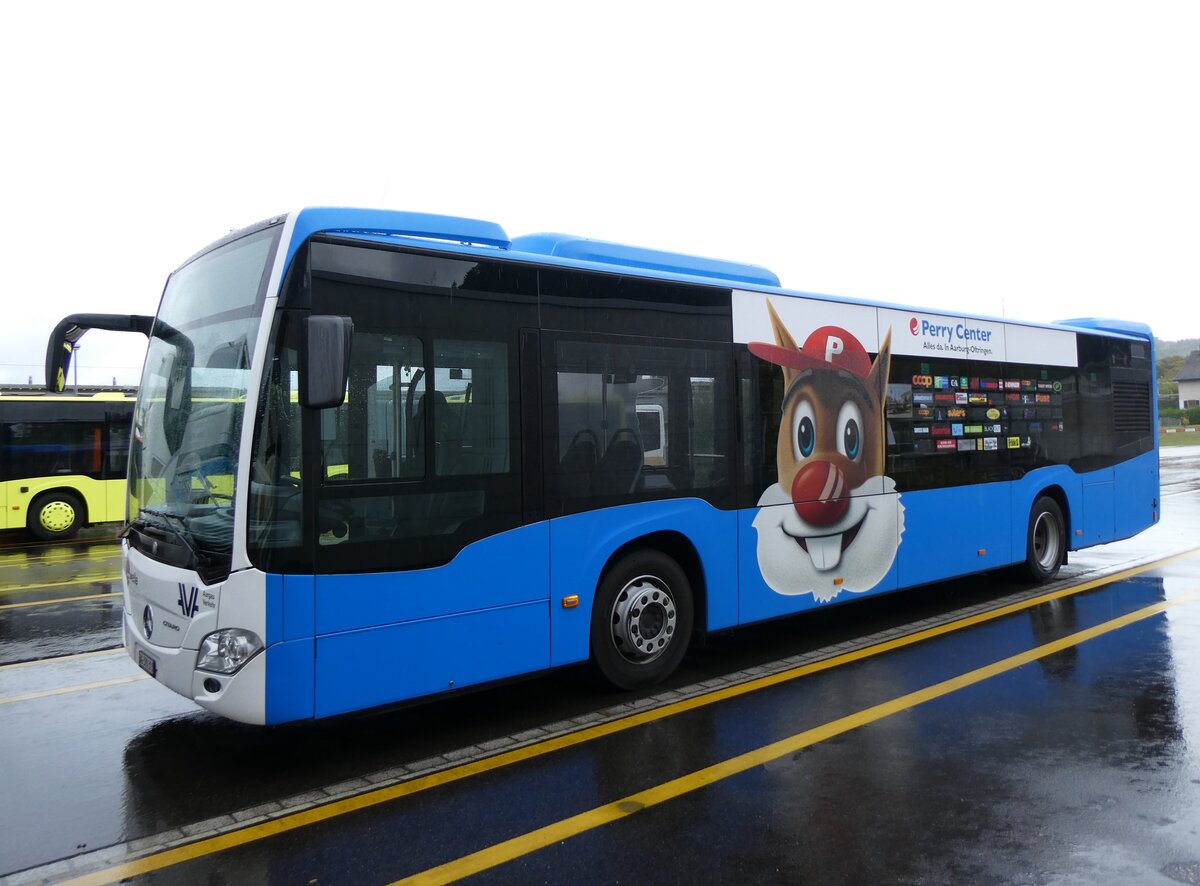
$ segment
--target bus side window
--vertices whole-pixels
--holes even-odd
[[[644,339],[598,338],[594,341],[565,338],[550,343],[544,356],[551,364],[545,376],[545,396],[553,403],[558,425],[547,428],[547,490],[553,512],[566,514],[625,502],[699,494],[710,500],[731,494],[730,455],[733,401],[732,362],[728,351],[690,343],[646,344]]]
[[[511,452],[515,449],[509,420],[513,407],[510,397],[509,351],[505,342],[434,339],[433,346],[435,357],[434,386],[438,396],[434,400],[435,471],[440,476],[504,474],[510,471]]]
[[[105,467],[105,476],[111,478],[120,478],[125,476],[128,458],[131,432],[131,416],[127,413],[110,413],[106,418],[108,438],[107,463]]]
[[[416,337],[359,332],[354,337],[348,397],[340,407],[322,412],[323,473],[326,483],[420,477],[424,472],[423,438],[419,410],[425,395],[425,377],[422,342]]]

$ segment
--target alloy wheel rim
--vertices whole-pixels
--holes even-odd
[[[670,646],[674,636],[677,620],[677,608],[669,587],[660,578],[643,574],[627,582],[617,595],[611,612],[611,636],[617,652],[627,661],[637,664],[646,664],[662,656]]]

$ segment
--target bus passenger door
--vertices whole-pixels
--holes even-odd
[[[312,520],[315,524],[315,714],[320,716],[414,698],[544,669],[549,665],[548,532],[546,522],[525,522],[530,509],[523,467],[530,435],[521,431],[531,414],[521,401],[521,342],[519,334],[504,335],[502,324],[492,331],[460,332],[461,323],[407,332],[378,330],[356,320],[347,397],[343,406],[313,414],[310,451],[318,454]]]

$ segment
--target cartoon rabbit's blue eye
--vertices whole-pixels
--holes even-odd
[[[811,455],[815,446],[815,428],[812,418],[805,416],[800,419],[797,432],[797,443],[799,454],[803,457],[807,457]]]
[[[855,401],[848,401],[841,406],[838,417],[838,451],[852,461],[858,462],[862,456],[863,444],[863,428],[861,411]]]
[[[851,419],[845,426],[843,432],[843,447],[848,458],[855,461],[860,453],[861,439],[858,423]]]

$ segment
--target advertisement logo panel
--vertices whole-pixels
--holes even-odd
[[[949,315],[939,315],[879,308],[879,333],[881,337],[891,328],[893,336],[892,342],[894,353],[912,356],[937,357],[1000,361],[1005,359],[1006,324]]]

